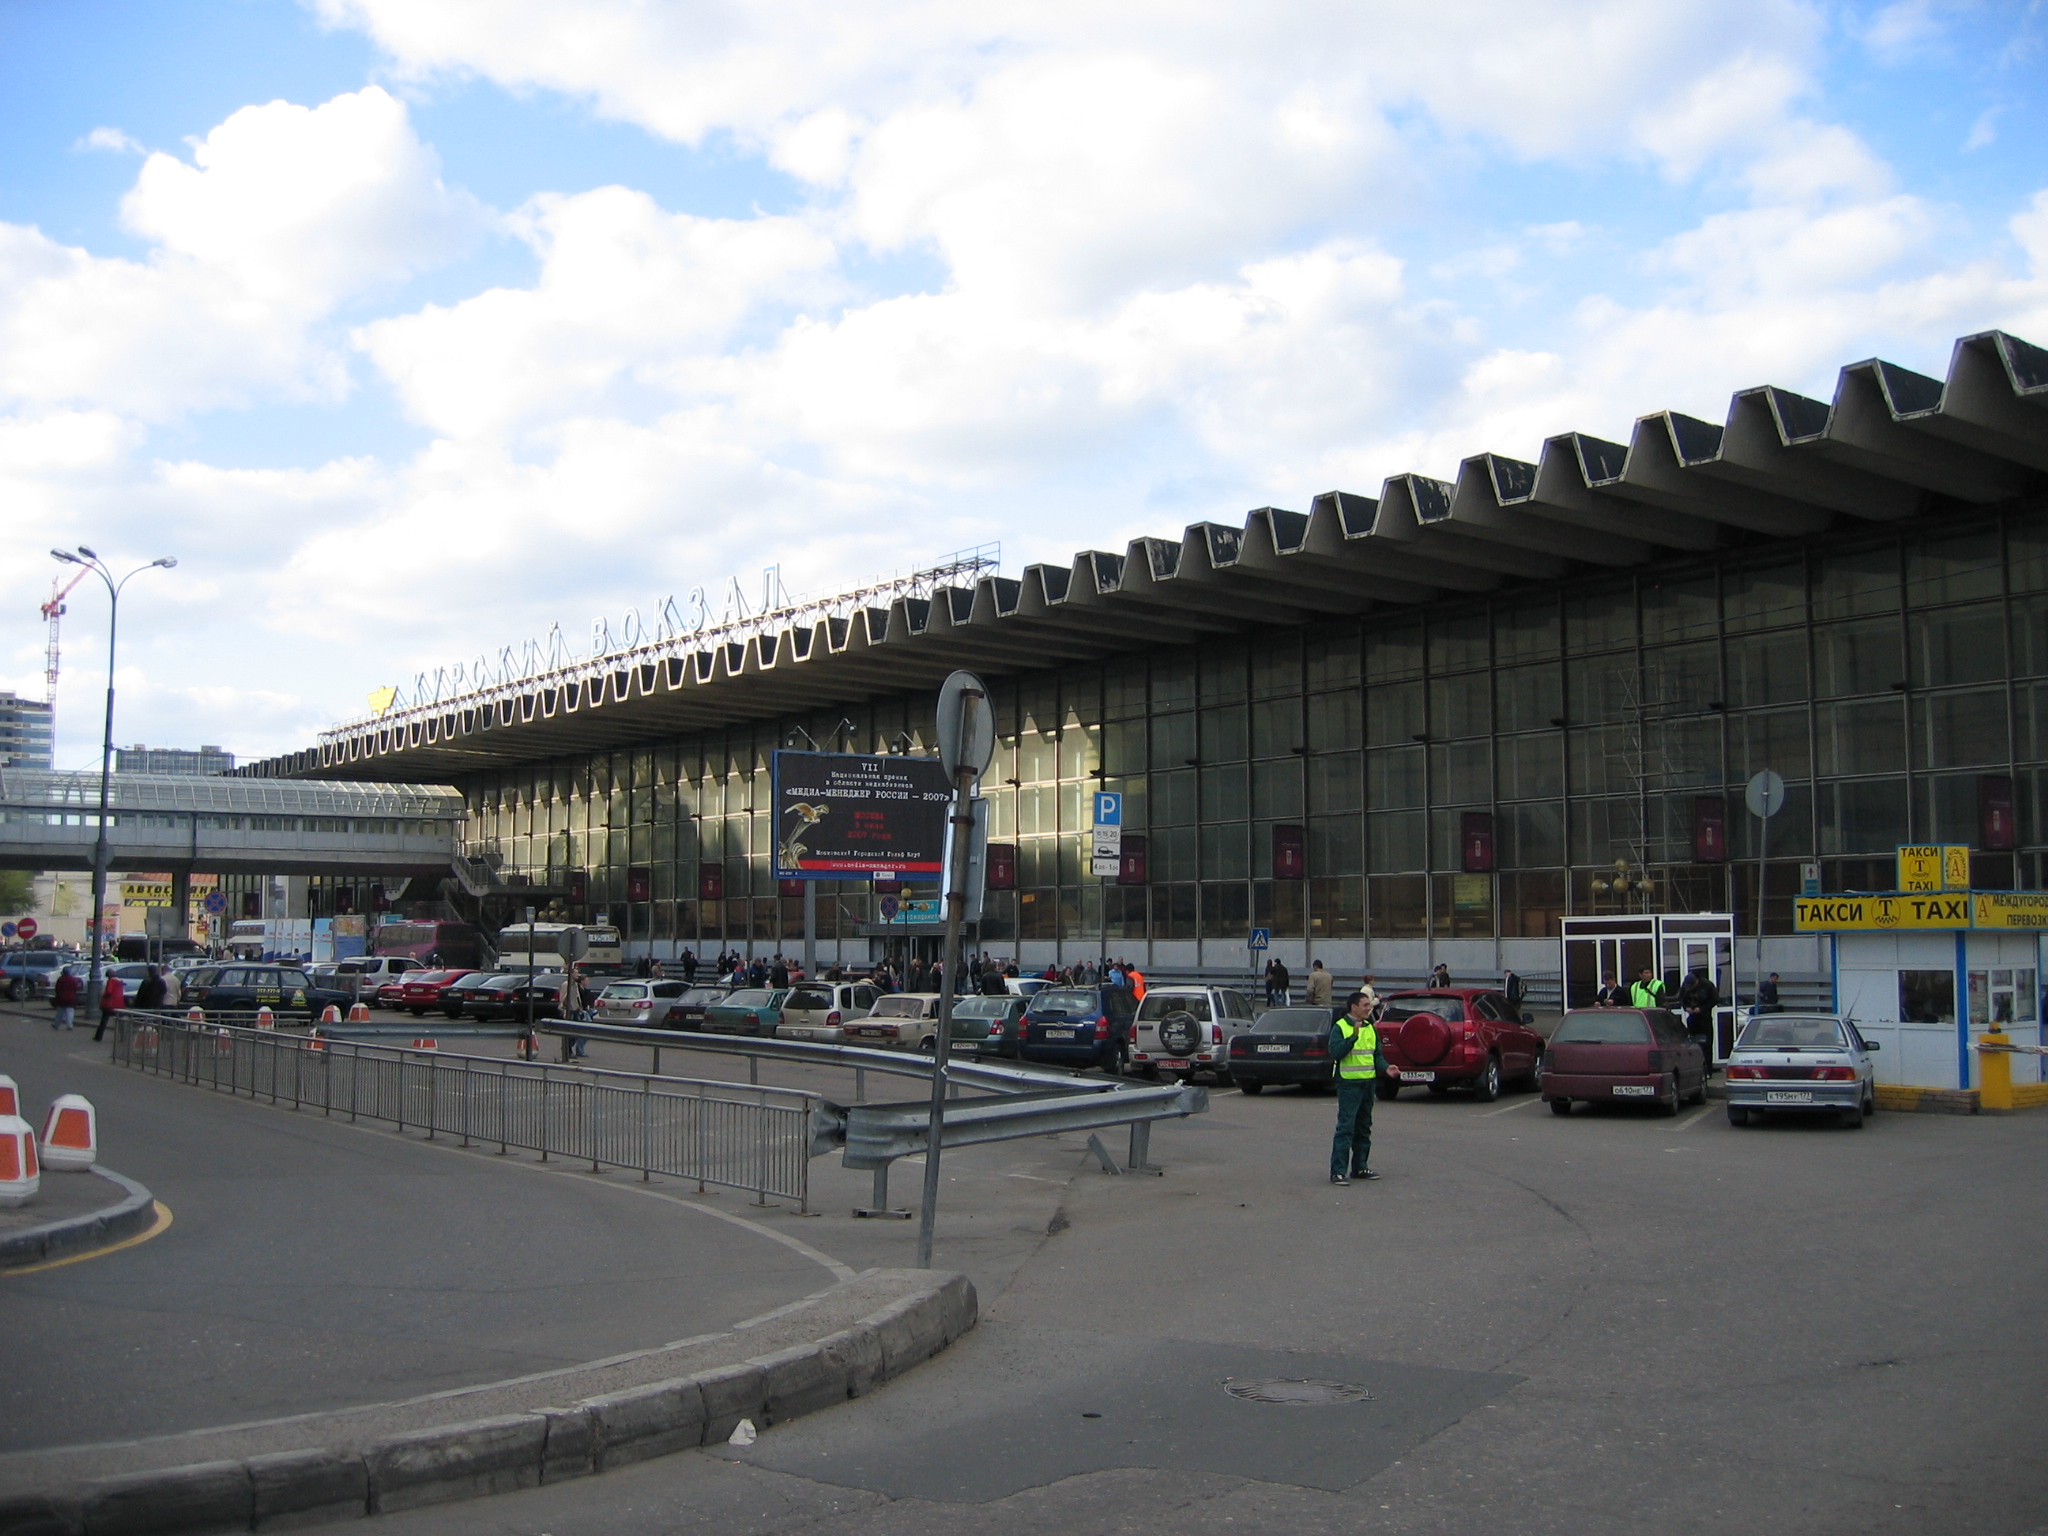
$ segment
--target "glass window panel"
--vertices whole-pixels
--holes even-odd
[[[1637,640],[1635,600],[1632,588],[1621,586],[1602,592],[1588,592],[1567,597],[1565,604],[1566,643],[1571,651],[1591,651],[1633,646]]]
[[[1238,763],[1200,769],[1201,821],[1205,823],[1244,820],[1248,810],[1248,782],[1247,765]]]
[[[1569,841],[1571,848],[1571,862],[1576,865],[1611,865],[1617,857],[1632,857],[1640,842],[1640,807],[1632,797],[1611,797],[1600,799],[1573,800],[1570,809]]]
[[[1899,556],[1896,547],[1889,543],[1859,551],[1837,551],[1820,556],[1813,584],[1813,613],[1818,620],[1897,611],[1899,604]]]
[[[1425,796],[1425,759],[1422,747],[1413,746],[1367,753],[1367,803],[1372,810],[1421,807]]]
[[[1179,653],[1165,656],[1155,656],[1152,661],[1151,704],[1155,711],[1191,708],[1195,702],[1195,671],[1192,653]]]
[[[1365,881],[1353,878],[1319,878],[1310,880],[1310,934],[1312,939],[1361,938],[1365,932]]]
[[[1400,680],[1420,675],[1423,669],[1423,627],[1419,619],[1392,625],[1367,633],[1365,641],[1365,676],[1368,684]]]
[[[1313,751],[1355,749],[1363,740],[1361,695],[1355,689],[1342,692],[1311,694],[1306,703],[1307,745]]]
[[[1815,630],[1816,692],[1824,698],[1883,692],[1905,681],[1900,622],[1894,618],[1825,627]]]
[[[1620,720],[1629,713],[1629,701],[1638,695],[1639,670],[1632,652],[1577,658],[1566,663],[1567,716],[1574,725]]]
[[[1718,604],[1715,579],[1711,575],[1682,581],[1646,582],[1641,590],[1641,610],[1644,642],[1649,643],[1716,634],[1718,626]]]
[[[1504,807],[1496,816],[1496,834],[1501,840],[1496,861],[1505,867],[1534,868],[1557,868],[1565,862],[1564,811],[1562,803],[1553,801]]]
[[[1092,784],[1085,785],[1078,782],[1066,782],[1058,787],[1058,800],[1060,820],[1058,830],[1065,832],[1074,832],[1092,824]]]
[[[1601,729],[1573,729],[1565,733],[1570,775],[1570,785],[1573,795],[1618,793],[1630,787],[1631,781],[1625,755],[1633,752],[1622,727],[1608,727]]]
[[[1804,563],[1796,558],[1756,568],[1723,573],[1722,596],[1725,627],[1730,631],[1761,629],[1797,623],[1805,617],[1806,583]]]
[[[2014,692],[2014,708],[2016,732],[2015,755],[2017,760],[2024,762],[2048,759],[2048,682],[2015,687]]]
[[[1540,602],[1524,604],[1497,611],[1494,620],[1494,643],[1498,662],[1555,657],[1559,651],[1560,615],[1556,601],[1547,599]]]
[[[1361,643],[1356,627],[1344,626],[1340,628],[1320,627],[1306,638],[1304,645],[1304,661],[1306,686],[1313,690],[1354,688],[1361,676]]]
[[[1241,879],[1222,884],[1206,884],[1201,887],[1201,929],[1204,938],[1242,941],[1248,933],[1250,925],[1249,888]]]
[[[1084,878],[1093,879],[1085,875],[1086,865],[1084,861],[1085,850],[1079,837],[1069,835],[1054,840],[1059,885],[1070,887],[1083,883]]]
[[[1251,690],[1254,697],[1268,697],[1285,693],[1299,694],[1302,687],[1302,660],[1300,640],[1296,634],[1289,633],[1258,642],[1251,649]]]
[[[1919,800],[1914,829],[1916,839],[1926,842],[1968,844],[1978,840],[1980,825],[1980,775],[1971,773],[1925,778],[1916,781],[1916,793]]]
[[[2048,591],[2048,526],[2032,523],[2012,525],[2007,532],[2007,567],[2009,589],[2013,594]]]
[[[2014,677],[2048,674],[2048,596],[2036,595],[2012,599],[2011,607],[2011,666]]]
[[[1883,698],[1853,702],[1823,703],[1816,709],[1818,770],[1824,776],[1899,772],[1906,767],[1905,703],[1900,698]]]
[[[1311,813],[1355,811],[1362,808],[1363,798],[1362,760],[1357,752],[1310,757],[1307,762],[1308,806]]]
[[[1298,696],[1259,701],[1251,706],[1251,756],[1256,757],[1271,757],[1289,754],[1304,745],[1301,701]]]
[[[1301,759],[1290,757],[1285,759],[1252,764],[1251,773],[1251,813],[1254,818],[1287,820],[1301,816],[1303,805],[1303,772]]]
[[[1912,668],[1911,682],[1917,687],[1934,687],[2002,679],[2006,673],[2003,645],[2003,618],[2000,604],[1991,603],[1914,615],[1909,621],[1909,652]]]
[[[1909,545],[1906,551],[1906,600],[1909,607],[2000,596],[2002,589],[2000,533],[1993,527]]]
[[[1191,764],[1197,756],[1195,725],[1196,717],[1192,712],[1154,715],[1151,724],[1151,756],[1154,769]]]
[[[1497,742],[1497,796],[1502,799],[1554,798],[1564,793],[1564,733],[1551,731],[1535,735],[1500,737]]]
[[[1428,876],[1419,874],[1375,877],[1368,881],[1368,932],[1374,938],[1417,938],[1426,936],[1428,921]]]
[[[1936,768],[2005,764],[2008,760],[2006,690],[1999,688],[1927,696],[1914,701],[1921,746],[1921,766]]]
[[[1199,830],[1200,862],[1201,879],[1244,879],[1249,873],[1247,856],[1248,829],[1243,823],[1227,825],[1204,825]]]
[[[1497,729],[1503,733],[1544,728],[1564,715],[1562,666],[1556,662],[1544,665],[1500,669],[1495,676],[1495,688]]]
[[[1242,761],[1248,754],[1247,710],[1242,704],[1231,707],[1204,709],[1201,714],[1201,755],[1204,763]]]
[[[1727,654],[1726,702],[1734,708],[1747,708],[1805,699],[1808,689],[1807,637],[1803,631],[1754,636],[1729,644]]]
[[[1566,915],[1565,874],[1561,869],[1544,872],[1527,872],[1499,877],[1502,890],[1501,931],[1504,936],[1555,939],[1560,931],[1559,919]]]
[[[1017,796],[1018,831],[1022,835],[1050,834],[1057,830],[1056,814],[1057,792],[1055,785],[1028,785],[1019,789]]]
[[[1866,854],[1893,851],[1899,845],[1910,841],[1907,814],[1907,784],[1903,778],[1868,780],[1853,780],[1821,785],[1818,799],[1820,852],[1825,855]],[[1771,828],[1775,845],[1777,828]]]
[[[1450,873],[1437,875],[1433,881],[1433,927],[1438,936],[1469,938],[1491,936],[1494,931],[1494,877],[1489,874]]]
[[[1239,704],[1246,698],[1249,687],[1247,656],[1242,645],[1224,643],[1204,648],[1200,655],[1200,702],[1204,704]]]
[[[1689,717],[1654,719],[1646,723],[1643,770],[1646,781],[1659,790],[1719,785],[1722,773],[1722,717],[1712,713]],[[1796,773],[1803,777],[1806,768],[1803,755]]]
[[[1307,825],[1307,855],[1309,872],[1316,876],[1343,876],[1363,874],[1363,818],[1354,816],[1311,817]]]
[[[1430,622],[1429,662],[1431,673],[1438,674],[1485,667],[1489,661],[1490,625],[1487,617],[1482,611],[1432,618]]]
[[[1387,745],[1408,741],[1424,733],[1427,728],[1424,685],[1418,681],[1367,688],[1365,697],[1366,743],[1370,745]]]
[[[1643,702],[1644,707],[1697,708],[1723,698],[1720,678],[1719,647],[1712,641],[1645,651],[1643,659]]]
[[[1104,669],[1103,700],[1105,717],[1111,719],[1144,714],[1148,703],[1146,668],[1142,658],[1112,664]]]
[[[1415,870],[1427,867],[1426,824],[1421,811],[1377,812],[1368,815],[1367,842],[1368,869],[1381,871]]]
[[[1146,723],[1142,720],[1126,720],[1109,723],[1103,727],[1103,766],[1110,775],[1136,774],[1144,772],[1148,764]]]
[[[1484,735],[1491,730],[1490,692],[1488,674],[1470,673],[1452,678],[1432,678],[1430,686],[1431,735],[1445,737]]]
[[[1102,726],[1093,724],[1085,725],[1071,716],[1061,734],[1058,748],[1060,777],[1065,778],[1079,778],[1089,775],[1102,765]]]
[[[1148,876],[1166,880],[1193,880],[1197,872],[1196,853],[1197,845],[1195,828],[1187,826],[1154,833],[1148,844]]]
[[[1196,776],[1193,771],[1181,771],[1153,775],[1152,786],[1154,795],[1153,822],[1154,826],[1170,826],[1194,823],[1198,816]]]
[[[1492,779],[1491,741],[1482,739],[1432,746],[1430,750],[1432,778],[1430,784],[1431,800],[1438,804],[1470,804],[1491,799]]]

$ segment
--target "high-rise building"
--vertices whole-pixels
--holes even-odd
[[[117,748],[115,754],[115,771],[198,776],[226,774],[235,768],[234,756],[216,745],[202,745],[196,749],[152,748],[141,743],[127,748]]]
[[[53,763],[53,706],[47,702],[20,697],[10,691],[0,691],[0,767],[50,768]]]

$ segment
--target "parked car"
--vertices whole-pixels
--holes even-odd
[[[491,1017],[496,1009],[509,1008],[517,988],[531,978],[523,975],[475,971],[443,986],[439,1002],[441,1010],[450,1019]]]
[[[10,1000],[18,1000],[25,996],[46,993],[54,983],[56,976],[70,958],[67,954],[54,950],[13,950],[0,955],[0,976],[5,978],[6,997]]]
[[[353,997],[368,1002],[377,1002],[380,987],[407,972],[426,968],[423,962],[409,957],[397,956],[362,956],[338,962],[335,969],[333,984],[336,988],[350,992]]]
[[[1540,1084],[1541,1094],[1556,1114],[1568,1114],[1573,1103],[1654,1103],[1663,1114],[1676,1114],[1683,1103],[1706,1101],[1707,1062],[1702,1047],[1689,1037],[1681,1021],[1667,1010],[1654,1008],[1592,1008],[1567,1011],[1551,1038]]]
[[[1831,1015],[1773,1014],[1754,1017],[1741,1032],[1725,1066],[1729,1121],[1738,1127],[1767,1114],[1833,1112],[1846,1128],[1857,1128],[1876,1110],[1874,1068],[1870,1055],[1880,1047],[1863,1039],[1851,1020]]]
[[[559,971],[523,971],[512,975],[519,985],[514,990],[509,1018],[522,1023],[529,1017],[537,1021],[562,1017],[561,999],[566,977]]]
[[[1006,989],[1011,995],[1029,998],[1037,992],[1058,984],[1043,977],[1004,977]]]
[[[1020,1059],[1028,1062],[1098,1068],[1120,1076],[1131,1055],[1131,1025],[1139,1007],[1128,988],[1102,986],[1050,987],[1030,996],[1021,1023]]]
[[[734,991],[706,1009],[702,1027],[706,1032],[773,1037],[780,1019],[782,1005],[792,989],[771,989],[749,988]]]
[[[1497,1098],[1505,1081],[1520,1080],[1535,1084],[1543,1071],[1545,1041],[1533,1026],[1533,1014],[1519,1012],[1501,992],[1478,987],[1404,991],[1388,996],[1377,1028],[1381,1049],[1376,1091],[1380,1099],[1393,1099],[1404,1086],[1424,1084],[1433,1095],[1442,1096],[1455,1087],[1469,1089],[1480,1103]]]
[[[906,992],[879,996],[868,1016],[844,1025],[846,1043],[908,1047],[928,1051],[934,1051],[939,994],[935,992]]]
[[[1252,1026],[1256,1015],[1250,1000],[1236,989],[1186,986],[1154,986],[1137,1006],[1130,1038],[1130,1062],[1147,1077],[1157,1079],[1162,1073],[1190,1077],[1199,1072],[1211,1072],[1219,1081],[1226,1077],[1229,1041]]]
[[[665,1016],[670,1006],[680,1001],[686,989],[681,981],[632,980],[611,982],[605,985],[592,1004],[593,1022],[623,1025],[649,1025],[658,1016]]]
[[[730,989],[721,983],[686,985],[681,995],[672,1001],[665,1013],[654,1020],[656,1027],[678,1030],[701,1031],[704,1027],[704,1017],[709,1007],[725,997]]]
[[[149,966],[143,962],[117,962],[103,961],[103,976],[120,978],[129,1005],[133,1006],[137,990],[147,976]],[[166,1007],[176,1006],[181,1001],[183,984],[179,979],[160,967],[158,972],[166,984]],[[73,975],[83,984],[89,984],[91,969],[90,960],[74,960],[64,966],[63,970]]]
[[[953,1014],[955,1048],[969,1046],[979,1056],[1017,1059],[1022,1038],[1022,1021],[1028,1006],[1028,998],[1020,995],[975,995],[956,999]],[[970,1034],[970,1021],[985,1021],[984,1026]]]
[[[1249,1031],[1238,1034],[1229,1041],[1228,1065],[1231,1082],[1246,1094],[1257,1095],[1268,1085],[1294,1084],[1313,1091],[1331,1084],[1335,1068],[1329,1055],[1329,1032],[1341,1009],[1305,1006],[1272,1008],[1260,1014]]]
[[[418,1017],[441,1005],[445,989],[454,982],[477,973],[469,969],[439,970],[406,972],[399,984],[398,994],[393,1006],[400,1007]]]
[[[251,1012],[267,1006],[276,1014],[299,1014],[314,1018],[329,1005],[346,1006],[351,998],[337,990],[315,987],[304,969],[294,966],[240,962],[231,962],[193,971],[186,979],[183,1002],[200,1007],[208,1014]]]
[[[872,983],[807,981],[796,984],[782,1004],[780,1018],[775,1032],[779,1038],[828,1043],[843,1043],[845,1024],[867,1017],[881,994]]]

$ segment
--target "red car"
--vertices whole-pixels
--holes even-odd
[[[1403,1087],[1421,1083],[1439,1097],[1455,1087],[1470,1089],[1478,1101],[1489,1102],[1498,1096],[1505,1080],[1537,1081],[1542,1069],[1546,1042],[1532,1026],[1533,1015],[1517,1012],[1501,991],[1481,988],[1450,988],[1404,992],[1388,995],[1378,1029],[1382,1050],[1376,1089],[1379,1099],[1393,1099]]]
[[[1707,1068],[1703,1047],[1693,1041],[1678,1018],[1666,1010],[1651,1008],[1591,1008],[1568,1011],[1551,1038],[1548,1062],[1541,1076],[1541,1094],[1556,1115],[1569,1114],[1574,1100],[1595,1104],[1636,1102],[1654,1104],[1660,1114],[1675,1115],[1683,1103],[1705,1103]]]
[[[476,973],[471,969],[440,970],[407,972],[398,982],[393,1000],[387,1004],[384,997],[390,986],[379,988],[379,1005],[405,1009],[416,1016],[423,1016],[431,1009],[441,1007],[443,991],[449,983]]]

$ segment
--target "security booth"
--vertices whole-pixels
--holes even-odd
[[[2041,1001],[2042,935],[2048,928],[2048,893],[1962,890],[1830,895],[1795,900],[1795,927],[1802,932],[1824,934],[1830,939],[1835,1010],[1853,1019],[1860,1034],[1881,1046],[1874,1063],[1879,1083],[1925,1088],[1966,1089],[1979,1087],[1977,1041],[1988,1031],[2003,1030],[2014,1044],[2048,1046]],[[2014,1083],[2043,1082],[2043,1057],[2034,1055],[2011,1056]]]
[[[1735,919],[1731,913],[1646,913],[1562,917],[1562,972],[1566,1008],[1591,1006],[1603,977],[1612,975],[1628,986],[1646,965],[1664,980],[1675,1012],[1679,987],[1694,970],[1701,970],[1714,984],[1719,997],[1712,1034],[1711,1063],[1723,1062],[1733,1047],[1736,1019]]]

